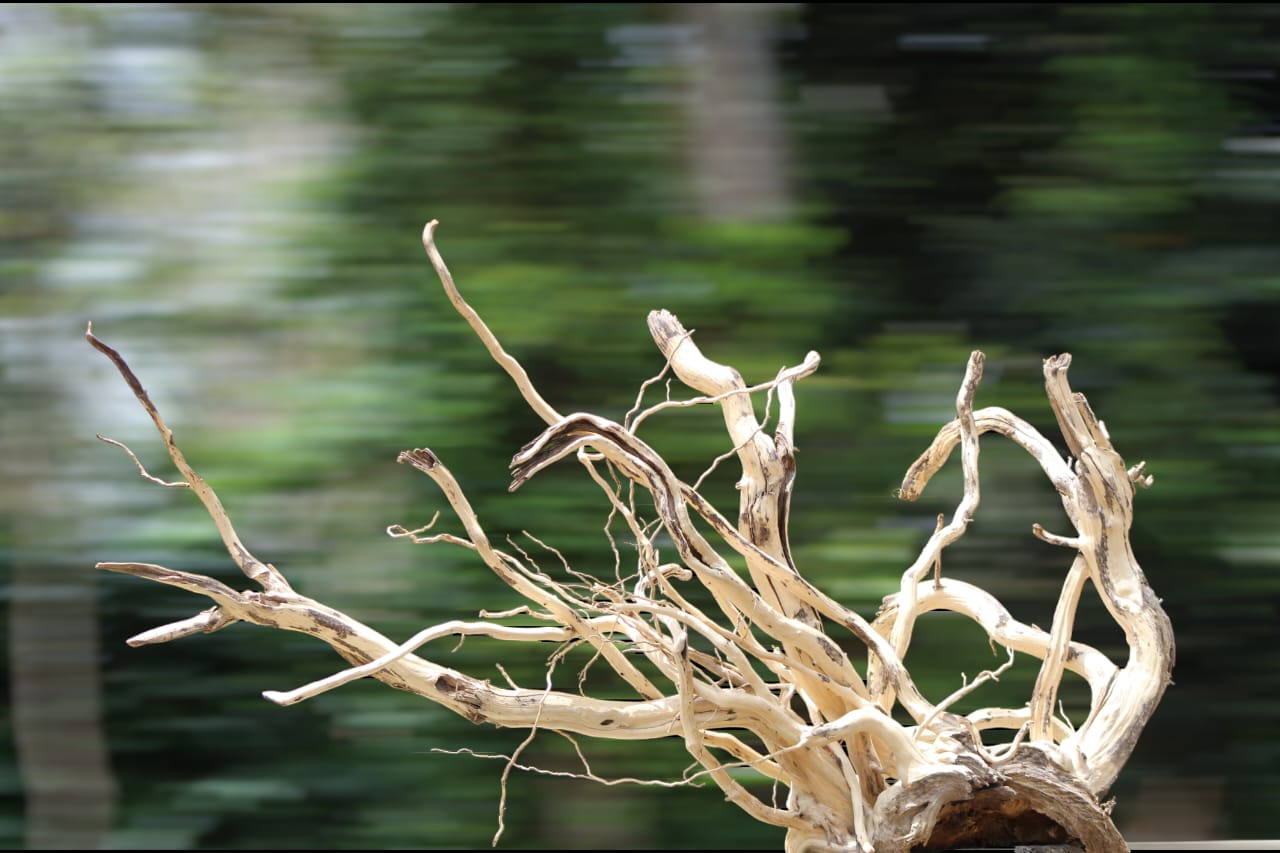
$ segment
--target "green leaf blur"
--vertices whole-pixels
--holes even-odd
[[[1117,823],[1130,839],[1274,838],[1268,805],[1280,798],[1278,646],[1280,283],[1276,5],[792,4],[752,20],[777,85],[738,106],[777,118],[783,142],[740,137],[722,152],[701,149],[691,80],[718,42],[697,4],[48,5],[0,10],[0,545],[8,687],[0,718],[0,846],[219,849],[484,848],[496,831],[501,762],[432,750],[511,753],[525,733],[476,727],[423,701],[365,681],[284,710],[259,697],[331,673],[342,661],[313,639],[241,626],[164,646],[127,649],[125,638],[204,607],[186,594],[92,571],[95,560],[147,560],[242,583],[192,496],[141,481],[126,455],[93,439],[96,432],[127,442],[154,474],[170,477],[163,449],[118,376],[81,341],[85,321],[131,361],[198,469],[218,490],[248,545],[304,591],[397,638],[438,621],[516,605],[516,597],[466,552],[387,539],[387,524],[421,525],[446,506],[426,479],[394,461],[398,450],[428,445],[451,467],[491,531],[555,566],[521,531],[540,537],[583,571],[614,571],[599,491],[571,464],[507,494],[509,458],[542,427],[443,296],[418,243],[423,222],[439,218],[438,242],[464,293],[556,408],[621,418],[662,363],[644,328],[647,311],[667,307],[695,330],[702,350],[759,383],[817,349],[823,367],[797,387],[799,476],[790,527],[805,576],[870,617],[959,491],[959,471],[944,471],[917,506],[893,498],[901,475],[947,418],[970,350],[989,355],[977,405],[1003,405],[1058,438],[1039,383],[1042,357],[1072,351],[1073,376],[1130,464],[1146,459],[1156,487],[1138,495],[1133,547],[1173,621],[1179,647],[1175,680],[1115,790]],[[778,848],[782,834],[750,822],[709,786],[666,790],[512,773],[502,848]],[[982,442],[983,503],[968,535],[945,555],[943,572],[988,586],[1023,620],[1048,625],[1066,561],[1029,534],[1033,521],[1066,533],[1063,511],[1033,460],[990,437]],[[1003,660],[963,620],[924,620],[908,663],[934,699]],[[692,479],[729,447],[716,411],[664,411],[641,429],[681,475]],[[783,213],[712,210],[699,188],[707,156],[783,175]],[[599,775],[678,779],[689,759],[677,742],[580,744]],[[427,652],[477,676],[542,684],[544,652],[473,641]],[[552,771],[580,771],[573,744],[548,731],[520,759]],[[1096,601],[1083,603],[1077,637],[1123,654],[1123,638]],[[1022,658],[974,701],[1023,703],[1036,667]],[[708,481],[709,496],[731,511],[734,476],[728,461]],[[1088,696],[1066,683],[1063,703],[1077,716]]]

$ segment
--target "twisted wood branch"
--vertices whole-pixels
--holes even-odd
[[[612,739],[678,738],[728,799],[753,818],[786,828],[788,850],[935,850],[960,845],[1074,841],[1093,852],[1125,849],[1100,801],[1113,782],[1169,681],[1173,660],[1172,630],[1128,544],[1135,484],[1150,485],[1143,463],[1127,468],[1083,396],[1070,390],[1066,376],[1070,355],[1045,360],[1045,391],[1072,455],[1064,460],[1037,429],[1000,407],[973,410],[984,355],[973,352],[958,392],[955,416],[907,471],[901,496],[914,501],[958,445],[964,474],[963,495],[949,522],[942,518],[873,623],[818,590],[803,577],[788,542],[790,499],[796,481],[794,384],[819,368],[814,352],[770,381],[749,387],[736,370],[705,357],[691,335],[669,311],[649,314],[649,332],[667,364],[644,387],[623,424],[588,413],[560,414],[462,297],[434,242],[435,221],[422,232],[427,254],[453,304],[547,427],[512,460],[511,490],[572,455],[602,490],[612,517],[622,518],[635,540],[635,573],[613,582],[564,566],[565,580],[540,569],[517,547],[517,555],[496,547],[452,473],[430,449],[405,450],[398,459],[433,479],[460,522],[466,535],[395,526],[388,533],[420,543],[446,542],[471,550],[503,582],[528,602],[505,613],[429,626],[399,644],[343,613],[294,591],[277,568],[256,558],[241,541],[217,496],[180,452],[175,437],[123,356],[87,331],[88,342],[111,360],[157,428],[182,480],[167,482],[153,476],[123,447],[145,478],[166,486],[188,486],[203,503],[231,558],[258,590],[238,591],[212,578],[147,563],[98,563],[98,569],[126,573],[204,596],[214,604],[192,617],[143,632],[128,641],[135,646],[221,630],[239,621],[310,634],[328,644],[351,666],[315,683],[264,697],[287,706],[367,676],[418,694],[475,722]],[[1048,632],[1017,621],[992,594],[961,580],[940,577],[941,552],[962,537],[979,506],[978,436],[994,431],[1028,451],[1059,494],[1075,534],[1061,536],[1034,524],[1033,536],[1075,552]],[[634,691],[633,698],[601,699],[551,688],[555,654],[544,687],[497,687],[419,655],[422,645],[445,636],[485,636],[506,642],[584,643]],[[694,405],[719,405],[741,472],[736,522],[683,481],[637,433],[647,419],[661,412]],[[953,611],[976,623],[1010,661],[945,697],[928,699],[904,666],[916,620],[934,611]],[[983,707],[962,717],[947,709],[997,676],[1020,654],[1041,660],[1033,692],[1025,708]],[[1071,636],[1078,600],[1090,582],[1123,630],[1130,657],[1121,666]],[[1054,714],[1058,687],[1066,671],[1084,677],[1090,688],[1090,713],[1078,730]],[[666,401],[642,410],[644,390],[668,371],[700,396]],[[766,800],[729,771],[746,765],[786,787],[785,804]],[[756,417],[751,395],[764,392],[778,399],[778,425],[770,436]],[[863,668],[826,632],[837,625],[867,648]],[[692,604],[684,584],[696,584],[711,595],[713,613]],[[666,533],[678,562],[663,561],[658,533]],[[656,518],[643,518],[636,493],[648,493]],[[544,623],[515,626],[501,620],[517,613]],[[1010,732],[1003,744],[983,744],[983,733]],[[735,552],[747,565],[741,576],[724,556]],[[694,523],[699,518],[715,534],[715,544]],[[892,713],[900,707],[911,720],[898,723]],[[622,554],[609,534],[620,570]]]

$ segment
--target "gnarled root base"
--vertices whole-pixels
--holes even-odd
[[[1078,849],[1090,853],[1123,853],[1129,849],[1110,819],[1110,804],[1102,804],[1053,759],[1053,748],[1025,744],[1012,756],[990,760],[963,746],[954,763],[939,764],[908,782],[892,784],[878,799],[863,845],[846,832],[815,834],[812,827],[798,828],[788,834],[787,851],[864,851],[878,853],[921,853],[960,849],[1008,848],[1023,845],[1052,845]]]
[[[967,848],[1007,847],[1031,844],[1063,844],[1077,841],[1062,826],[1031,808],[1005,785],[976,792],[971,800],[953,802],[943,809],[928,841],[912,849],[921,853]]]
[[[898,815],[887,815],[876,844],[877,853],[891,851],[938,851],[962,848],[1001,848],[1032,844],[1077,845],[1089,853],[1122,853],[1129,848],[1109,817],[1109,806],[1102,804],[1036,749],[1026,749],[998,769],[999,780],[984,788],[981,777],[972,778],[973,787],[942,805],[925,841],[913,841],[921,827],[921,813],[906,809]],[[928,793],[936,789],[936,783],[927,776],[907,788],[924,788]],[[922,797],[905,790],[898,803],[920,802]],[[894,838],[906,840],[895,844]]]

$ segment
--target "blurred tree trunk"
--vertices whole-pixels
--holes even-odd
[[[13,297],[0,312],[0,400],[0,500],[0,567],[8,568],[7,613],[9,719],[24,813],[3,839],[28,849],[82,849],[103,847],[115,813],[116,789],[105,733],[98,637],[97,576],[74,550],[89,503],[73,485],[75,465],[65,414],[72,412],[78,372],[68,368],[66,341],[82,322],[65,291],[43,290],[49,277],[33,267],[73,229],[72,215],[79,193],[93,194],[100,174],[96,167],[97,120],[81,76],[89,55],[72,11],[36,6],[6,15],[0,78],[23,81],[0,92],[0,159],[6,191],[5,220],[0,226],[0,263],[10,275],[0,287],[0,296]]]
[[[21,485],[11,493],[23,511],[12,513],[14,558],[9,619],[9,655],[12,722],[17,763],[25,795],[25,848],[30,849],[94,849],[103,847],[115,812],[116,784],[109,761],[104,725],[95,584],[96,576],[83,565],[69,565],[51,558],[74,533],[75,519],[61,518],[51,482],[54,470],[47,425],[21,413],[48,410],[29,406],[6,415],[16,439],[10,446],[9,482]]]
[[[81,579],[73,579],[67,566],[54,569],[20,557],[14,571],[10,624],[10,656],[13,726],[18,763],[26,797],[24,846],[28,849],[101,849],[113,820],[116,786],[108,760],[103,723],[94,593],[88,576],[80,569]]]
[[[790,165],[784,118],[779,107],[777,70],[772,44],[779,4],[697,4],[680,5],[679,15],[694,29],[695,55],[690,66],[689,93],[685,100],[688,113],[688,157],[698,212],[709,221],[784,221],[791,212]]]

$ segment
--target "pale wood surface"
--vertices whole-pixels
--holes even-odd
[[[588,413],[561,414],[540,395],[530,378],[462,297],[434,242],[434,221],[423,232],[424,245],[451,301],[547,427],[513,457],[511,489],[570,456],[583,466],[635,543],[625,573],[605,581],[577,571],[559,577],[492,543],[453,474],[429,449],[406,450],[399,459],[435,481],[465,533],[387,530],[414,543],[462,546],[527,601],[516,611],[430,626],[401,643],[293,589],[279,570],[254,556],[240,539],[217,496],[183,456],[164,420],[124,358],[88,331],[88,340],[114,363],[154,422],[182,479],[173,484],[139,471],[162,485],[188,487],[202,501],[232,560],[260,590],[243,592],[204,576],[144,563],[99,563],[99,567],[171,585],[210,598],[211,609],[131,638],[131,645],[164,642],[244,621],[309,634],[333,647],[352,667],[294,690],[264,692],[269,700],[290,705],[365,676],[420,695],[478,723],[619,739],[677,737],[730,801],[758,820],[787,828],[787,849],[905,851],[930,839],[977,840],[997,813],[1015,823],[1038,811],[1091,851],[1127,849],[1100,800],[1110,788],[1169,682],[1173,653],[1172,628],[1128,544],[1135,485],[1151,485],[1140,464],[1128,469],[1084,398],[1067,385],[1068,354],[1045,359],[1045,389],[1071,455],[1065,460],[1032,425],[1001,408],[973,409],[985,358],[973,352],[957,395],[955,415],[906,473],[900,494],[914,501],[958,445],[964,477],[963,496],[948,521],[944,516],[873,622],[812,587],[793,560],[786,535],[794,477],[795,383],[819,368],[816,352],[764,383],[749,387],[737,371],[706,357],[674,314],[651,312],[648,327],[669,371],[699,396],[642,406],[645,387],[622,424]],[[1060,497],[1075,532],[1050,532],[1036,525],[1030,533],[1069,551],[1061,594],[1049,631],[1015,621],[993,593],[941,574],[941,553],[962,536],[980,507],[978,436],[987,431],[1006,436],[1036,459]],[[925,698],[904,664],[916,621],[939,609],[967,616],[1009,653],[1042,661],[1033,692],[1023,708],[985,708],[959,717],[947,708],[1010,665],[980,675],[948,697]],[[416,652],[433,639],[472,634],[510,642],[584,643],[631,688],[633,698],[598,699],[552,688],[553,654],[544,685],[500,687],[430,661]],[[741,470],[736,520],[731,520],[676,474],[638,433],[646,419],[688,405],[719,405],[731,448]],[[1128,640],[1129,658],[1116,662],[1071,637],[1077,603],[1092,587]],[[1066,670],[1085,678],[1092,694],[1088,718],[1077,728],[1057,714],[1057,688]],[[745,786],[733,768],[751,767],[783,786],[777,798]],[[867,660],[856,662],[827,632],[851,636],[867,647]],[[706,588],[715,607],[698,608],[682,590],[690,583]],[[751,401],[762,393],[778,413],[771,432]],[[745,578],[730,565],[729,553],[746,560]],[[983,745],[981,732],[1000,732],[1004,742]],[[893,709],[904,710],[911,723],[895,722]]]

